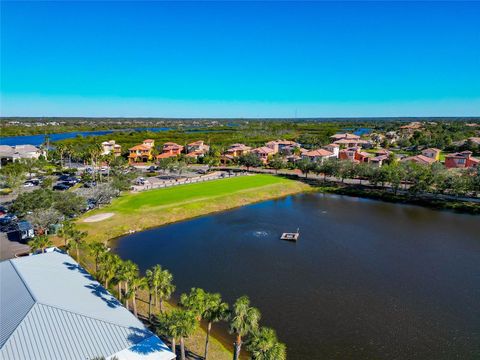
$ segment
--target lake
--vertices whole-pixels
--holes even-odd
[[[158,262],[173,273],[178,295],[196,286],[214,292],[220,292],[229,303],[245,293],[262,312],[262,324],[276,329],[280,340],[287,344],[289,359],[480,359],[480,217],[356,198],[321,194],[303,194],[252,205],[230,211],[158,228],[120,238],[112,245],[116,253],[139,264],[142,271]],[[299,226],[301,235],[299,241],[295,243],[278,240],[282,232],[294,231]]]
[[[77,137],[78,136],[86,137],[89,136],[100,136],[110,134],[116,131],[150,131],[155,132],[171,130],[171,128],[161,127],[163,128],[146,128],[124,129],[109,130],[89,131],[68,132],[64,133],[49,134],[50,142],[53,142]],[[28,144],[36,146],[39,146],[43,144],[45,140],[45,134],[38,134],[36,135],[15,136],[7,137],[0,137],[0,144],[13,146],[18,145]]]

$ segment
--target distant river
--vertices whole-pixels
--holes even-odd
[[[160,128],[146,128],[124,129],[107,130],[95,131],[73,132],[61,133],[53,134],[49,134],[50,142],[53,142],[77,137],[78,136],[86,137],[87,136],[98,136],[110,134],[116,131],[150,131],[155,132],[171,130],[171,128],[164,127]],[[44,143],[45,138],[45,134],[39,134],[37,135],[16,136],[8,137],[0,137],[0,144],[3,145],[11,145],[9,146],[28,144],[38,146]]]
[[[350,197],[316,194],[305,194],[257,204],[226,212],[154,229],[121,238],[114,245],[114,249],[121,257],[138,263],[142,271],[158,262],[173,272],[178,294],[196,286],[221,293],[228,302],[246,293],[262,313],[262,324],[276,329],[280,338],[288,347],[288,360],[319,359],[446,359],[480,359],[480,217],[432,210],[420,207],[387,203]],[[281,232],[294,231],[299,226],[301,234],[299,242],[293,243],[278,240]]]

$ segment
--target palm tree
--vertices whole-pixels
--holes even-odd
[[[159,304],[160,312],[164,311],[163,301],[166,300],[170,299],[171,296],[175,290],[175,285],[172,284],[173,279],[173,275],[167,270],[162,270],[159,276],[160,276],[158,291]]]
[[[104,281],[104,285],[107,290],[108,288],[109,282],[114,278],[117,272],[121,265],[121,260],[118,255],[109,253],[110,252],[105,252],[100,258],[100,269],[98,272],[98,276]]]
[[[143,289],[147,286],[147,282],[145,277],[139,277],[137,273],[135,276],[132,276],[128,278],[129,289],[126,295],[128,299],[132,298],[134,316],[135,314],[136,318],[138,314],[137,311],[136,299],[136,295],[139,290]]]
[[[154,297],[156,306],[157,300],[158,290],[160,286],[162,269],[158,264],[150,269],[146,270],[146,276],[149,292],[149,307],[148,312],[149,320],[151,320],[151,315],[152,301]]]
[[[250,352],[253,360],[286,360],[286,346],[278,341],[277,336],[274,330],[266,327],[263,327],[252,333],[251,339],[249,341],[247,348]]]
[[[108,248],[107,247],[104,243],[100,242],[94,242],[89,245],[89,251],[90,255],[94,257],[95,261],[95,272],[97,275],[98,271],[98,266],[100,258],[101,258],[108,252]]]
[[[199,288],[192,288],[189,294],[182,294],[180,298],[180,305],[188,310],[197,316],[197,320],[201,321],[206,308],[205,307],[206,303],[205,301],[206,293],[203,289]]]
[[[242,343],[242,337],[243,337],[258,329],[258,324],[261,316],[259,310],[250,306],[250,300],[246,295],[236,299],[231,316],[230,331],[231,333],[236,334],[236,340],[234,346],[234,360],[238,360],[239,359]]]
[[[79,230],[75,229],[74,228],[71,232],[71,238],[72,242],[70,243],[76,250],[76,259],[79,264],[80,264],[80,249],[84,243],[84,241],[85,237],[89,234],[87,232],[83,232]]]
[[[31,240],[28,243],[32,251],[33,252],[35,252],[40,249],[43,254],[45,252],[45,248],[52,246],[52,242],[48,237],[47,235],[40,235],[35,237]]]
[[[128,260],[121,263],[117,271],[116,278],[118,285],[119,298],[121,301],[122,295],[122,283],[124,284],[125,294],[128,292],[128,279],[132,276],[138,276],[138,266],[130,260]],[[128,299],[129,298],[125,297],[125,306],[128,310],[129,304]]]
[[[177,330],[178,337],[180,338],[181,354],[181,360],[185,360],[185,339],[192,335],[198,325],[198,322],[195,314],[189,311],[183,310],[174,310],[176,313],[174,317],[176,325],[175,326]]]
[[[204,320],[208,322],[207,328],[207,332],[205,345],[204,358],[206,360],[208,355],[209,338],[212,326],[213,323],[225,320],[227,320],[229,315],[228,304],[222,301],[221,295],[217,293],[207,293],[205,297],[205,303],[204,312],[202,316]]]
[[[59,155],[60,159],[60,167],[64,168],[63,167],[63,157],[66,151],[66,146],[63,144],[61,143],[56,145],[56,150]]]
[[[58,236],[62,238],[63,238],[65,247],[69,248],[68,247],[68,241],[70,238],[70,234],[74,227],[74,225],[71,221],[65,220],[67,221],[63,221],[60,228],[57,233]]]
[[[157,335],[161,336],[165,336],[171,339],[171,351],[176,355],[176,339],[178,336],[178,330],[176,320],[175,318],[177,313],[174,309],[171,313],[162,313],[157,316],[156,331]]]

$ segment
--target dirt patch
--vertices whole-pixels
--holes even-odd
[[[113,213],[101,213],[103,214],[99,214],[88,217],[83,220],[83,222],[87,223],[98,222],[109,218],[113,216],[115,214]]]

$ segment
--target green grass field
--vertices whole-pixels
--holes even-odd
[[[79,219],[78,224],[81,229],[89,232],[88,241],[97,240],[104,241],[124,234],[132,230],[137,231],[174,222],[183,220],[256,202],[275,198],[310,190],[309,186],[300,182],[270,175],[253,175],[248,176],[224,179],[155,190],[126,194],[114,200],[111,205],[88,213],[85,217],[103,213],[115,213],[112,217],[98,222],[90,223],[83,223],[83,217]]]

